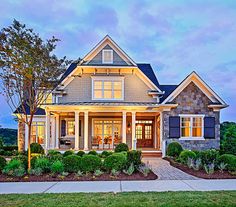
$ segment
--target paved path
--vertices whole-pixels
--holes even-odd
[[[122,192],[137,191],[144,192],[153,191],[157,192],[172,191],[207,191],[236,190],[236,179],[226,180],[205,180],[165,180],[143,181],[101,181],[79,182],[26,182],[4,183],[0,183],[0,194],[10,194],[15,193],[21,194],[44,193],[60,193],[93,192]]]
[[[160,158],[144,158],[143,161],[149,165],[153,171],[155,173],[158,175],[158,179],[163,180],[195,180],[200,179],[196,177],[188,174],[170,165],[169,162]]]

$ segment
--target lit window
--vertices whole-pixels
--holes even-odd
[[[32,122],[31,131],[31,143],[35,143],[44,144],[45,130],[45,122]]]
[[[75,135],[75,125],[74,121],[67,121],[67,135]]]
[[[123,98],[123,81],[121,80],[94,80],[93,83],[93,99],[118,100],[122,100]]]
[[[105,63],[112,64],[113,62],[113,50],[108,50],[104,49],[103,51],[102,49],[102,62]]]
[[[199,137],[199,138],[203,137],[203,116],[182,116],[181,119],[181,137],[185,138],[189,138],[191,137],[195,138]]]

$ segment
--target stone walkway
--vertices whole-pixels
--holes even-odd
[[[163,180],[195,180],[200,179],[196,177],[188,174],[170,165],[169,162],[160,158],[144,158],[143,161],[150,166],[154,173],[156,173],[158,177],[158,179]]]

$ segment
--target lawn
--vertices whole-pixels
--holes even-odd
[[[8,207],[12,206],[17,207],[17,206],[26,207],[36,206],[38,207],[45,206],[49,207],[53,206],[60,207],[64,206],[68,207],[79,206],[107,206],[123,206],[121,207],[130,206],[136,206],[134,207],[143,206],[195,206],[193,207],[200,206],[236,206],[236,191],[218,191],[213,192],[180,192],[142,193],[135,192],[129,193],[91,193],[87,194],[83,193],[63,194],[46,194],[16,195],[0,195],[0,207],[8,206]]]

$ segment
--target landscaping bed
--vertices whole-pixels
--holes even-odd
[[[212,174],[208,174],[202,169],[198,171],[196,171],[192,169],[187,166],[177,162],[169,158],[163,158],[168,161],[169,161],[170,165],[179,169],[183,171],[184,172],[199,178],[208,179],[236,179],[236,175],[233,175],[226,171],[220,172],[221,171],[216,171]]]

